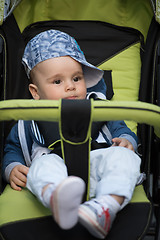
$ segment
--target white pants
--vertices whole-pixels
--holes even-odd
[[[131,200],[134,189],[138,178],[140,174],[140,167],[141,159],[132,151],[126,148],[122,147],[114,146],[116,147],[110,147],[106,149],[100,149],[91,151],[90,156],[90,198],[95,197],[99,197],[103,195],[112,194],[125,197],[125,201],[122,205],[122,208]],[[44,186],[50,183],[54,184],[56,188],[56,186],[68,176],[66,165],[64,164],[64,160],[55,154],[47,154],[35,159],[32,163],[27,176],[27,187],[43,204],[42,194],[42,190]]]

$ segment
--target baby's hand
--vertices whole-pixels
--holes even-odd
[[[112,141],[113,142],[112,146],[120,146],[125,147],[133,151],[134,151],[133,145],[130,143],[131,142],[124,138],[113,138]]]
[[[10,179],[9,177],[11,187],[15,190],[20,191],[21,191],[22,188],[20,187],[25,187],[26,185],[27,180],[27,176],[29,169],[29,168],[23,165],[18,165],[14,167],[10,174]]]

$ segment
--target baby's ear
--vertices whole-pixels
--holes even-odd
[[[35,100],[39,100],[40,98],[38,94],[38,90],[36,85],[34,84],[29,84],[29,90],[32,96]]]

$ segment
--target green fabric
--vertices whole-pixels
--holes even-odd
[[[8,184],[3,193],[0,197],[0,211],[1,215],[0,220],[0,226],[4,225],[5,224],[13,222],[27,219],[38,218],[46,216],[50,216],[51,214],[50,210],[42,206],[42,205],[35,197],[35,196],[26,189],[23,189],[23,190],[19,192],[12,189],[11,189],[9,185]],[[137,187],[136,186],[131,203],[140,202],[149,202],[149,201],[146,196],[142,186],[141,185]]]
[[[112,99],[114,101],[137,101],[138,99],[139,87],[140,83],[141,71],[140,47],[140,43],[136,43],[123,51],[114,56],[110,59],[105,62],[101,65],[98,67],[104,70],[112,70],[112,82],[114,91],[114,95]],[[126,123],[130,129],[136,133],[137,127],[137,123],[133,122],[130,122],[126,121]]]
[[[132,198],[131,201],[131,203],[138,203],[136,202],[140,203],[145,202],[149,202],[148,198],[146,196],[144,189],[142,185],[140,185],[136,187]]]
[[[133,102],[127,101],[123,102],[119,101],[102,101],[94,101],[93,121],[99,121],[122,120],[126,119],[127,120],[131,120],[135,121],[139,123],[145,123],[154,127],[155,134],[159,137],[160,137],[160,107],[159,107],[155,105],[137,101],[138,102]]]
[[[160,107],[152,104],[136,101],[100,101],[96,100],[96,101],[92,100],[93,107],[92,114],[92,121],[99,121],[122,120],[132,120],[141,123],[145,123],[153,126],[158,137],[160,137]],[[4,101],[0,101],[0,121],[7,120],[16,120],[20,119],[25,120],[33,120],[54,121],[59,121],[60,115],[60,108],[61,100],[57,101],[58,100],[40,100],[36,101],[30,100],[8,100]]]
[[[21,100],[9,100],[1,101],[0,104],[0,110],[1,114],[0,116],[0,120],[16,120],[20,119],[24,120],[33,120],[31,119],[38,120],[58,121],[60,117],[60,107],[61,101],[43,100],[33,101],[35,100],[25,100],[19,99]]]
[[[114,91],[114,95],[112,100],[117,101],[136,101],[138,100],[138,96],[140,80],[141,69],[140,48],[140,43],[137,43],[128,48],[114,56],[110,59],[105,62],[101,65],[99,67],[100,69],[107,70],[112,70],[112,74],[113,82],[112,81]]]
[[[0,220],[0,225],[2,225],[6,223],[21,220],[33,218],[37,218],[46,216],[51,215],[51,212],[40,203],[33,194],[26,189],[24,189],[21,191],[16,191],[12,189],[8,184],[3,193],[0,197],[0,211],[1,215]]]
[[[150,4],[150,0],[133,0],[114,0],[110,1],[102,0],[66,0],[46,0],[48,1],[40,0],[23,0],[17,8],[15,9],[14,14],[21,30],[22,31],[28,25],[34,22],[48,20],[92,20],[105,21],[117,25],[136,28],[146,37],[150,23],[153,13],[152,8]]]

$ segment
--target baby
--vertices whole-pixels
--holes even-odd
[[[127,127],[123,121],[106,122],[99,131],[96,139],[92,139],[92,141],[107,143],[108,147],[91,150],[90,155],[90,199],[82,204],[82,199],[85,189],[85,183],[81,178],[74,176],[68,176],[67,169],[64,161],[61,156],[56,153],[50,151],[45,145],[45,140],[35,121],[24,121],[25,131],[24,137],[27,141],[29,153],[32,161],[30,165],[26,165],[18,133],[18,127],[16,123],[7,139],[3,164],[3,175],[6,181],[10,183],[12,188],[20,191],[22,187],[26,187],[41,201],[43,205],[51,209],[54,219],[62,229],[71,229],[78,221],[91,232],[90,233],[99,238],[105,238],[110,229],[118,211],[120,211],[130,201],[138,178],[140,174],[140,166],[141,160],[135,153],[137,146],[137,139],[134,133]],[[96,91],[98,84],[102,81],[103,71],[88,63],[83,53],[74,38],[65,33],[55,30],[47,30],[37,35],[29,41],[25,49],[22,61],[29,79],[29,90],[35,100],[44,99],[58,100],[59,99],[82,99],[89,98],[93,95],[99,98],[105,98],[104,94],[100,91]],[[95,85],[95,90],[94,94],[87,94],[87,89]]]

